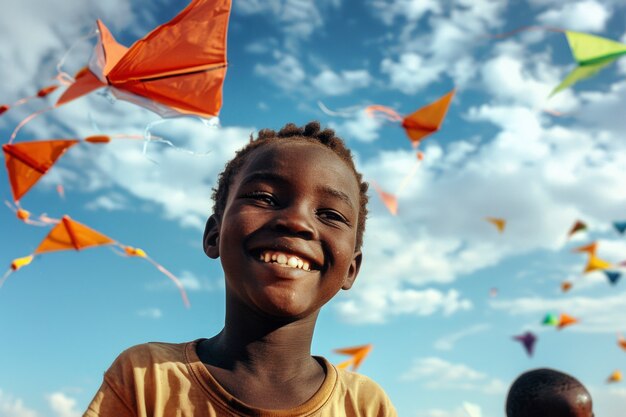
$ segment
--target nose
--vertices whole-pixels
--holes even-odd
[[[274,228],[278,231],[303,238],[309,240],[314,239],[316,235],[316,230],[314,224],[314,220],[315,214],[313,210],[305,204],[293,204],[276,211],[274,223]]]

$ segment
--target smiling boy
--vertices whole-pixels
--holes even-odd
[[[150,343],[133,347],[120,355],[106,373],[101,387],[85,414],[92,416],[396,416],[396,412],[383,390],[367,377],[336,368],[324,358],[311,356],[310,350],[315,325],[320,309],[341,289],[350,290],[358,274],[362,260],[361,247],[366,215],[367,185],[355,169],[350,152],[332,130],[321,130],[317,121],[300,128],[288,123],[280,132],[263,130],[227,164],[214,193],[214,213],[207,222],[203,243],[207,256],[221,259],[226,285],[226,308],[224,329],[214,337],[181,344]]]

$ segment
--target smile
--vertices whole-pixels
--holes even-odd
[[[297,269],[301,269],[305,271],[311,271],[311,264],[309,261],[301,259],[300,257],[290,254],[282,252],[272,251],[262,251],[259,255],[258,259],[265,263],[275,263],[282,266]]]

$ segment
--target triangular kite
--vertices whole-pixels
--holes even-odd
[[[577,220],[569,231],[568,234],[568,238],[580,231],[583,231],[587,229],[587,225],[583,222],[579,220]]]
[[[513,339],[520,342],[523,345],[528,356],[532,356],[534,351],[534,347],[537,340],[537,336],[533,333],[528,331],[520,335],[514,336],[513,335]]]
[[[373,187],[388,210],[393,216],[397,215],[398,209],[398,202],[396,196],[383,190],[383,189],[374,182],[372,182]]]
[[[4,144],[2,147],[5,158],[5,162],[14,201],[18,202],[23,195],[42,177],[67,150],[80,141],[73,139],[67,139],[65,140],[50,140],[27,142],[15,144]]]
[[[613,222],[613,224],[614,227],[619,234],[624,234],[626,231],[626,221],[617,221]]]
[[[484,219],[493,224],[497,229],[500,233],[504,232],[506,225],[506,220],[501,218],[488,217]]]
[[[370,352],[372,348],[371,344],[364,345],[346,348],[336,349],[333,352],[346,355],[351,355],[351,358],[337,365],[338,369],[345,369],[351,365],[352,371],[356,371],[362,362],[365,358]]]
[[[193,0],[188,6],[169,22],[159,26],[128,49],[117,42],[103,23],[98,20],[99,40],[94,52],[96,59],[92,59],[89,69],[77,74],[76,81],[66,90],[57,103],[61,105],[101,87],[108,86],[116,97],[147,108],[165,117],[182,114],[210,117],[217,116],[222,104],[222,87],[226,72],[226,35],[231,4],[231,0]]]
[[[604,270],[603,272],[604,272],[606,276],[610,283],[614,285],[618,282],[621,277],[621,272],[617,271]]]
[[[563,328],[579,322],[579,320],[565,313],[561,313],[559,317],[559,322],[557,326],[558,330]]]
[[[615,370],[615,371],[611,373],[609,377],[607,379],[607,383],[614,383],[622,381],[623,377],[622,374],[620,370]]]
[[[598,270],[603,270],[611,267],[610,263],[594,255],[591,255],[588,260],[586,267],[585,265],[584,273],[586,273]]]

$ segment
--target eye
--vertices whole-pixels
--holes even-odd
[[[316,212],[317,216],[324,220],[335,222],[340,222],[345,224],[350,225],[350,222],[340,213],[334,210],[330,209],[321,209]]]
[[[270,193],[263,191],[254,191],[244,195],[243,198],[251,199],[263,204],[270,206],[276,206],[277,202],[276,198]]]

